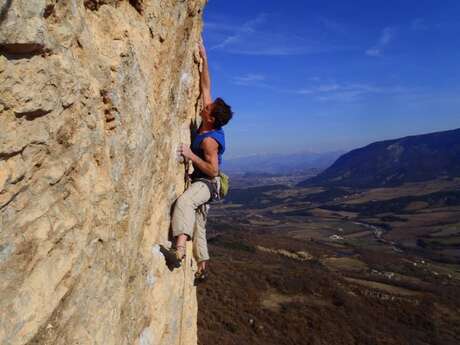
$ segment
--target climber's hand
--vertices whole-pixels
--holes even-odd
[[[179,148],[179,152],[184,158],[188,160],[189,159],[193,159],[191,158],[195,155],[194,154],[191,150],[189,146],[185,144],[181,144]]]
[[[206,50],[204,46],[203,40],[202,38],[198,44],[199,51],[200,55],[203,60],[207,61],[207,55]]]

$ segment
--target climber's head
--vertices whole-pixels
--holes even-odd
[[[201,112],[201,116],[204,122],[211,124],[215,129],[220,128],[225,125],[231,120],[233,113],[230,106],[224,102],[224,100],[220,98],[216,98],[213,103],[206,105]]]

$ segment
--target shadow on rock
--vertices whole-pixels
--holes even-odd
[[[177,259],[174,251],[165,247],[162,245],[160,245],[160,251],[163,255],[165,258],[166,264],[169,270],[172,271],[176,268],[180,268],[181,264],[180,263]]]

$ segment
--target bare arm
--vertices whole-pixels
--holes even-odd
[[[199,46],[200,55],[202,58],[202,70],[200,74],[201,97],[202,98],[203,106],[205,106],[212,103],[211,92],[211,83],[210,79],[208,63],[206,51],[202,39]]]
[[[209,137],[202,140],[201,147],[204,153],[204,159],[202,159],[198,156],[193,153],[188,146],[184,144],[181,146],[180,153],[187,158],[191,160],[194,165],[194,167],[198,169],[202,172],[210,177],[214,177],[218,176],[219,171],[218,164],[218,150],[219,144],[213,139]]]

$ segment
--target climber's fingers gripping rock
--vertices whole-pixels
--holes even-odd
[[[178,151],[180,155],[181,155],[187,160],[192,159],[190,158],[194,155],[192,151],[188,145],[184,144],[180,144]]]

